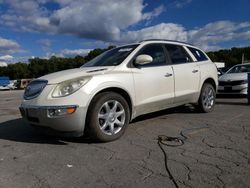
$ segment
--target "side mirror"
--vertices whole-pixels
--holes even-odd
[[[135,63],[139,65],[143,65],[151,63],[153,60],[153,58],[149,55],[142,54],[142,55],[137,56],[135,60]]]

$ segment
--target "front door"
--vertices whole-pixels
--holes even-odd
[[[163,109],[168,106],[173,104],[174,94],[174,77],[173,70],[170,64],[168,64],[164,49],[161,44],[149,44],[142,48],[136,56],[143,54],[149,55],[153,58],[153,62],[145,65],[136,65],[136,67],[131,69],[133,74],[134,80],[135,91],[136,101],[136,111],[138,115],[155,111]]]

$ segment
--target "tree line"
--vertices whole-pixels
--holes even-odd
[[[58,71],[74,68],[78,68],[90,60],[107,50],[115,47],[110,45],[107,49],[95,49],[91,51],[84,57],[80,56],[76,56],[72,58],[65,58],[52,56],[51,58],[47,59],[38,58],[30,59],[28,63],[24,63],[20,62],[14,64],[10,64],[6,67],[0,67],[0,76],[7,76],[11,79],[34,78],[35,78],[51,73]],[[241,63],[242,53],[246,59],[250,60],[250,47],[246,47],[244,48],[234,48],[223,50],[216,51],[207,53],[211,60],[217,62],[226,62],[226,66],[229,67],[233,66],[233,65]]]
[[[242,63],[242,56],[244,53],[244,59],[250,61],[250,47],[247,47],[239,48],[234,47],[230,49],[225,49],[217,51],[209,52],[207,53],[210,58],[213,62],[225,62],[227,68],[229,68],[233,66],[234,65]]]

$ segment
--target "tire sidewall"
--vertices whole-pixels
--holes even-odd
[[[94,139],[99,141],[104,142],[112,141],[117,139],[123,135],[129,123],[130,117],[130,112],[129,107],[125,99],[120,95],[116,93],[112,92],[103,92],[94,97],[89,106],[89,109],[87,114],[86,125],[88,130],[87,133]],[[98,114],[101,107],[101,106],[106,102],[110,100],[115,100],[119,102],[123,107],[125,112],[125,122],[121,130],[117,133],[113,135],[108,135],[102,132],[99,125]]]
[[[201,111],[207,113],[213,111],[214,109],[215,104],[216,100],[216,93],[214,88],[211,84],[207,83],[203,83],[205,84],[202,86],[201,94],[200,92],[199,105]],[[204,106],[202,96],[203,98],[203,94],[208,87],[212,89],[214,98],[214,103],[212,107],[210,108],[209,109]]]

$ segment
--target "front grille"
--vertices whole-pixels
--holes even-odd
[[[28,100],[31,99],[35,98],[35,97],[39,96],[39,95],[43,90],[45,86],[46,86],[48,81],[46,80],[35,80],[31,82],[30,82],[26,88],[24,94],[24,99]]]
[[[219,81],[219,86],[234,86],[239,85],[246,84],[246,81],[244,80],[240,80],[236,81]]]

